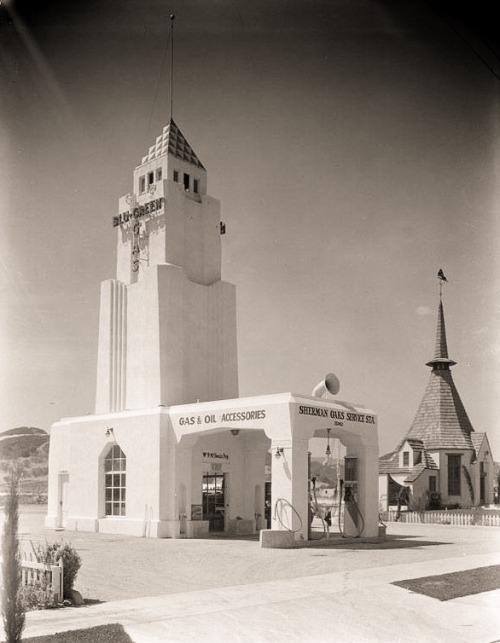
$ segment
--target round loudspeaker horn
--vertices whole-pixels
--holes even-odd
[[[331,395],[335,395],[339,392],[340,388],[340,383],[338,377],[332,373],[328,373],[325,377],[313,390],[312,395],[318,397],[324,397],[326,393],[330,393]]]

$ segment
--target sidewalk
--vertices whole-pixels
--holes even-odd
[[[500,640],[500,590],[470,596],[443,602],[391,585],[392,581],[476,568],[500,563],[500,553],[455,558],[421,563],[386,566],[364,570],[348,571],[252,584],[193,591],[155,597],[118,601],[77,609],[34,612],[28,615],[25,637],[59,632],[111,623],[121,623],[135,643],[190,641],[269,642],[283,641],[398,642],[439,642],[443,641],[489,643]]]
[[[210,539],[190,540],[152,539],[82,532],[55,532],[43,529],[43,508],[26,508],[21,512],[20,537],[24,540],[70,541],[83,559],[75,586],[85,599],[105,601],[84,607],[32,612],[28,613],[24,638],[120,622],[135,643],[196,641],[202,643],[221,640],[240,643],[299,641],[366,643],[449,643],[492,643],[500,640],[500,589],[443,602],[390,584],[395,581],[500,564],[500,528],[388,523],[388,539],[383,543],[320,541],[292,549],[261,549],[257,540]]]

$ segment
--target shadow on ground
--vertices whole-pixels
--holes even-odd
[[[396,549],[420,548],[431,546],[451,544],[446,542],[429,540],[415,539],[414,535],[399,535],[397,536],[387,536],[385,540],[374,541],[352,538],[345,538],[338,536],[329,538],[313,539],[308,541],[300,542],[291,546],[293,548],[302,548],[351,549],[362,549],[373,550]]]

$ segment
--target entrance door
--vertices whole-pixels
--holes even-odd
[[[480,503],[481,505],[485,504],[486,498],[485,499],[486,479],[486,475],[485,464],[484,462],[480,462]]]
[[[271,482],[265,482],[265,517],[267,528],[270,529],[271,527],[271,493],[272,495],[271,486]]]
[[[215,473],[213,474],[205,474],[203,477],[202,490],[203,520],[209,520],[209,531],[214,532],[220,532],[224,531],[225,521],[225,474],[221,473]]]
[[[58,496],[57,519],[56,529],[63,529],[66,527],[67,519],[67,495],[69,478],[69,474],[66,472],[59,472],[58,477]]]

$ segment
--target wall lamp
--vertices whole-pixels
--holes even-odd
[[[238,429],[231,429],[231,434],[234,436],[238,436],[240,432],[240,430]]]
[[[284,448],[282,447],[277,447],[275,455],[275,456],[278,460],[284,453]]]
[[[105,432],[106,437],[113,437],[114,439],[114,431],[112,427],[110,427],[106,429],[106,434]]]

